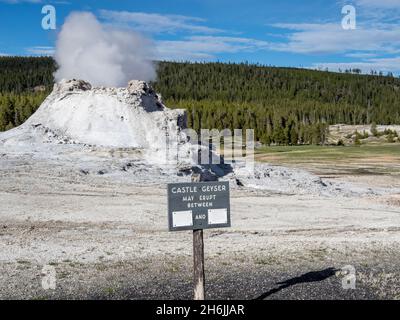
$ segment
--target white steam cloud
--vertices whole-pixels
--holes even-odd
[[[126,86],[128,81],[134,79],[148,81],[154,80],[156,75],[155,67],[152,61],[154,54],[154,47],[151,41],[137,33],[129,30],[118,30],[101,24],[93,14],[85,12],[77,12],[71,14],[66,20],[58,37],[56,47],[55,58],[59,66],[59,68],[55,75],[56,80],[76,78],[85,80],[96,86],[110,86],[121,87]]]

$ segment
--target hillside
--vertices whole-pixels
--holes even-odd
[[[325,142],[329,125],[340,123],[352,125],[363,125],[373,123],[388,125],[400,123],[400,79],[388,76],[334,73],[300,69],[267,67],[258,65],[211,63],[182,63],[160,62],[158,66],[158,78],[154,85],[156,91],[161,93],[167,106],[187,109],[189,113],[188,121],[190,126],[197,130],[201,128],[255,128],[257,139],[267,144],[317,144]],[[0,131],[20,125],[34,112],[47,94],[53,81],[52,74],[55,69],[55,62],[50,58],[0,57]]]

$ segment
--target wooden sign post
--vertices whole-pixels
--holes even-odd
[[[194,269],[194,300],[205,300],[205,283],[204,260],[204,250],[203,229],[193,230],[193,247]],[[198,174],[192,176],[192,182],[201,182],[201,176],[202,175]]]
[[[178,183],[168,184],[168,219],[170,231],[178,231],[193,230],[193,236],[194,288],[194,300],[205,300],[205,295],[204,249],[203,229],[224,228],[231,226],[230,209],[230,205],[229,182],[204,182],[201,174],[192,174],[192,183]]]

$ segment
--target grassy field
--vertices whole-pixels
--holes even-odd
[[[256,150],[256,160],[273,164],[300,167],[322,174],[326,174],[330,173],[337,174],[400,174],[400,143],[393,144],[373,144],[357,146],[283,146],[263,147]]]

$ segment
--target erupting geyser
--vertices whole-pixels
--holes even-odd
[[[130,79],[139,79],[145,81],[155,80],[156,73],[153,61],[155,57],[155,47],[151,40],[132,30],[124,29],[117,29],[100,23],[92,13],[86,12],[74,12],[67,18],[58,36],[55,55],[55,59],[59,67],[55,75],[57,81],[64,79],[84,79],[95,86],[105,86],[114,87],[125,86]]]

